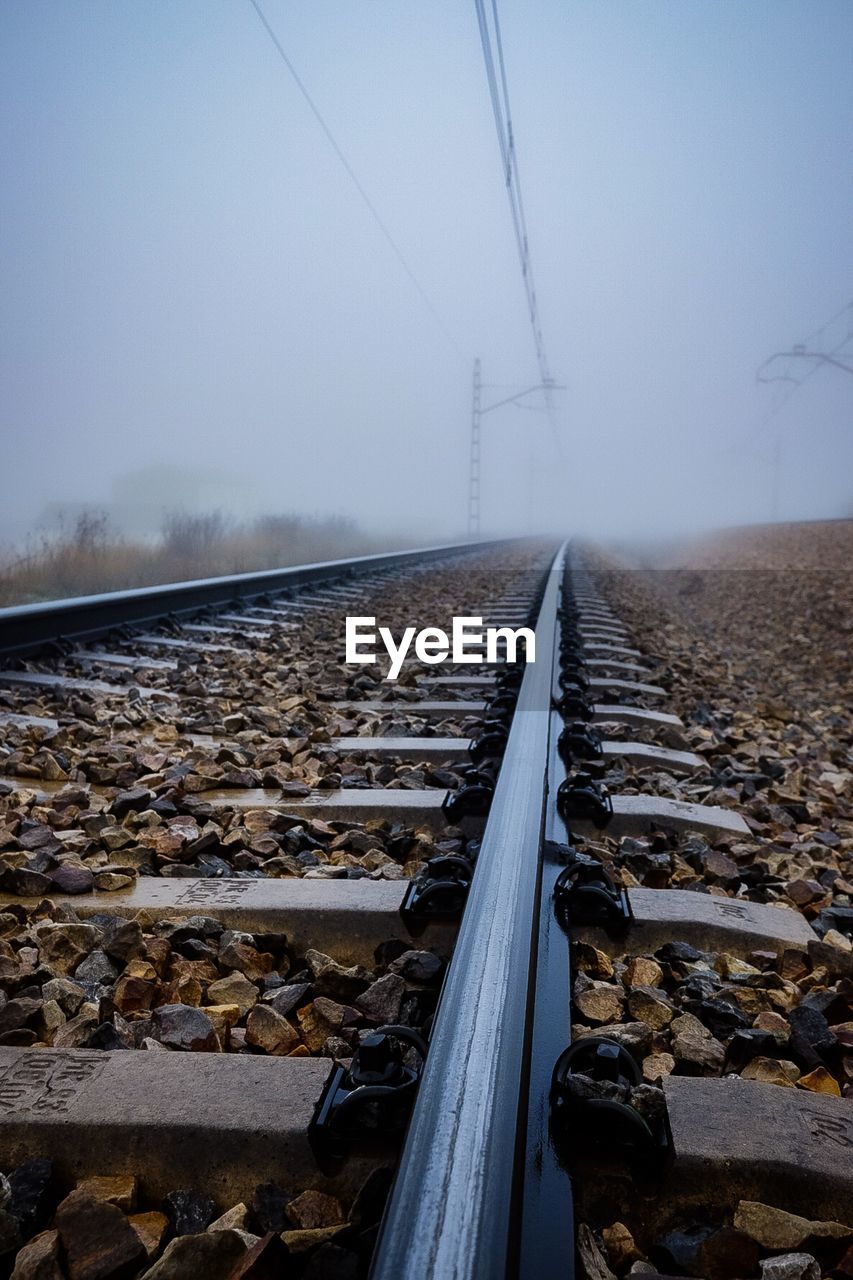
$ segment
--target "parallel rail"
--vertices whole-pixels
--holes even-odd
[[[264,571],[238,574],[38,603],[0,609],[0,653],[24,655],[57,640],[92,640],[116,628],[156,622],[165,617],[185,618],[207,609],[232,603],[244,605],[268,596],[282,596],[299,589],[324,583],[336,583],[372,572],[415,564],[427,564],[449,556],[470,554],[483,546],[499,547],[508,543],[500,540],[483,544],[450,544],[392,553],[382,553]]]

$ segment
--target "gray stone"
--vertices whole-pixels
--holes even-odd
[[[163,1208],[169,1219],[173,1235],[178,1236],[189,1235],[206,1231],[216,1214],[216,1205],[211,1197],[193,1188],[171,1191],[164,1199]]]
[[[310,997],[310,983],[288,983],[269,993],[263,997],[264,1003],[269,1004],[276,1012],[285,1017],[295,1011],[298,1006],[307,1002]]]
[[[615,1041],[642,1057],[647,1054],[651,1046],[653,1033],[651,1027],[642,1022],[632,1022],[628,1023],[610,1024],[583,1030],[576,1028],[574,1032],[574,1038],[581,1039],[591,1035],[602,1036]]]
[[[399,1015],[401,1002],[406,990],[404,979],[395,973],[388,973],[375,982],[355,1000],[355,1006],[370,1020],[379,1024],[394,1023]]]
[[[170,1048],[193,1051],[216,1051],[221,1047],[212,1022],[202,1009],[182,1004],[168,1004],[155,1009],[152,1016],[152,1020],[156,1036],[162,1044]]]
[[[84,959],[77,967],[74,972],[75,979],[80,982],[90,982],[102,984],[113,984],[118,977],[120,969],[102,950],[97,949]]]
[[[65,863],[52,872],[50,878],[55,888],[61,892],[73,895],[88,893],[93,890],[94,878],[92,871],[87,867]]]
[[[440,957],[429,951],[419,950],[412,950],[404,953],[395,960],[389,967],[392,972],[400,974],[407,982],[422,983],[430,983],[436,981],[444,971],[444,962]]]
[[[817,1261],[811,1255],[802,1253],[790,1253],[763,1260],[760,1265],[761,1269],[761,1280],[820,1280],[821,1269]]]
[[[43,997],[46,1002],[55,1001],[68,1017],[74,1016],[86,999],[86,992],[78,983],[66,978],[49,979],[42,988]]]
[[[306,953],[305,957],[316,988],[321,993],[345,1000],[349,1000],[360,994],[373,978],[373,974],[360,966],[343,967],[330,956],[310,948]]]
[[[92,1033],[98,1025],[100,1019],[97,1006],[90,1003],[84,1003],[77,1015],[58,1028],[54,1034],[53,1045],[54,1049],[67,1049],[80,1048],[86,1045]]]

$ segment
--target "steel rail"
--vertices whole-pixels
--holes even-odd
[[[206,608],[238,601],[245,602],[271,594],[421,562],[426,563],[448,556],[471,554],[483,549],[504,546],[519,539],[503,539],[490,541],[447,544],[393,553],[382,553],[256,572],[194,580],[116,592],[42,602],[0,609],[0,654],[23,655],[61,638],[74,640],[93,639],[123,625],[151,623],[170,615],[187,616]]]
[[[431,1038],[430,1048],[372,1267],[371,1280],[497,1280],[505,1275],[515,1248],[519,1170],[523,1165],[527,1109],[528,1043],[531,987],[535,975],[542,848],[546,810],[551,690],[556,648],[556,619],[564,559],[562,548],[551,567],[536,626],[536,661],[526,669],[467,904]]]

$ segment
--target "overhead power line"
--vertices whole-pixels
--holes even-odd
[[[756,381],[765,384],[788,384],[784,388],[774,387],[773,397],[759,424],[759,434],[763,432],[802,386],[821,368],[828,364],[853,374],[853,368],[838,356],[852,357],[853,353],[847,349],[853,340],[853,300],[845,305],[803,340],[788,350],[771,355],[756,369]],[[782,464],[783,435],[781,421],[777,426],[774,442],[770,472],[771,484],[771,518],[778,519]],[[795,376],[794,369],[802,366],[803,361],[813,361],[801,377]],[[839,322],[846,317],[843,336],[838,342]]]
[[[373,202],[288,56],[257,0],[249,0],[261,23],[340,162],[384,237],[450,346],[460,359],[465,358],[451,332],[411,267]]]
[[[475,4],[490,96],[497,134],[503,172],[526,297],[527,305],[541,381],[545,390],[546,405],[553,430],[559,442],[551,388],[553,381],[549,369],[539,313],[517,156],[505,62],[496,0],[490,0],[491,18],[486,8],[486,0],[475,0]]]
[[[853,300],[845,305],[789,352],[778,353],[764,361],[756,372],[756,380],[763,383],[784,382],[791,384],[782,395],[775,398],[762,420],[762,427],[781,410],[806,381],[810,378],[826,363],[839,363],[836,358],[841,355],[853,340]],[[846,332],[840,341],[831,346],[827,352],[817,352],[815,348],[823,346],[823,337],[847,315]],[[814,364],[800,377],[794,376],[794,366],[803,358],[814,358]],[[771,372],[771,364],[780,359],[786,360],[779,373]],[[835,336],[839,333],[836,327]]]

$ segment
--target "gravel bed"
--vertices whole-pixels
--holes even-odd
[[[760,1202],[741,1200],[731,1214],[674,1213],[666,1230],[649,1233],[639,1215],[635,1221],[606,1220],[595,1228],[583,1221],[578,1227],[578,1249],[581,1273],[588,1280],[614,1280],[637,1275],[691,1276],[709,1280],[744,1280],[747,1276],[768,1280],[820,1280],[820,1276],[848,1277],[853,1271],[853,1228],[838,1222],[808,1219]]]
[[[774,1086],[853,1097],[853,705],[849,637],[853,624],[853,521],[733,532],[679,554],[665,570],[588,552],[597,587],[647,657],[649,677],[669,690],[663,708],[681,715],[685,729],[640,734],[602,725],[604,736],[637,738],[700,754],[708,770],[688,778],[635,770],[616,761],[603,774],[614,794],[650,793],[737,809],[750,825],[750,838],[708,841],[694,834],[652,833],[642,838],[613,839],[602,833],[578,844],[601,859],[621,885],[688,889],[797,909],[821,938],[806,951],[754,952],[743,960],[723,952],[700,952],[675,940],[652,955],[610,958],[589,944],[573,945],[573,1038],[604,1034],[630,1047],[644,1068],[637,1104],[653,1115],[661,1079],[667,1075],[740,1076]],[[777,1206],[741,1200],[730,1214],[660,1202],[651,1185],[634,1178],[623,1204],[613,1203],[591,1175],[579,1182],[579,1271],[590,1280],[650,1274],[703,1277],[707,1280],[806,1280],[853,1275],[853,1226],[798,1217]],[[611,1089],[581,1079],[578,1088]]]
[[[44,901],[32,909],[15,905],[0,914],[0,1045],[114,1050],[183,1051],[349,1058],[362,1035],[384,1024],[401,1023],[424,1031],[434,1011],[445,963],[435,954],[393,941],[378,946],[374,968],[344,967],[316,949],[295,956],[283,934],[255,934],[225,929],[220,921],[200,915],[159,922],[140,916],[129,920],[103,913],[81,921],[70,908]]]
[[[91,1176],[71,1188],[63,1186],[49,1159],[33,1159],[0,1175],[0,1270],[14,1280],[179,1280],[237,1280],[241,1277],[299,1276],[303,1280],[356,1280],[365,1275],[375,1234],[390,1181],[390,1171],[381,1167],[370,1174],[350,1205],[323,1191],[310,1188],[291,1196],[273,1182],[257,1186],[248,1201],[224,1206],[194,1188],[177,1188],[155,1205],[145,1200],[144,1181],[131,1175]]]
[[[642,1064],[644,1080],[654,1085],[667,1075],[718,1076],[737,1074],[747,1079],[837,1096],[853,1097],[853,945],[837,931],[824,937],[820,961],[794,949],[777,954],[756,951],[747,961],[724,952],[701,952],[684,942],[672,941],[652,955],[609,957],[589,943],[572,944],[573,1039],[602,1034],[626,1046]]]

